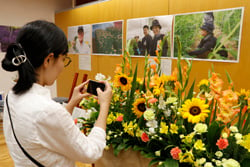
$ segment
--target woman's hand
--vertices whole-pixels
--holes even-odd
[[[112,89],[110,85],[107,81],[105,81],[101,82],[105,84],[105,90],[103,91],[99,88],[97,88],[98,99],[99,99],[100,106],[104,106],[109,107],[111,101],[112,95]]]
[[[112,89],[110,85],[107,81],[103,82],[104,84],[105,82],[105,91],[103,91],[99,88],[97,88],[97,92],[100,105],[100,111],[99,115],[95,124],[96,127],[99,127],[105,130],[103,131],[106,131],[106,123],[109,110],[109,108],[112,96]]]
[[[88,84],[89,80],[79,85],[74,88],[72,96],[70,100],[66,106],[66,109],[72,114],[74,107],[78,105],[83,98],[90,96],[90,94],[86,93],[87,89],[85,86]]]

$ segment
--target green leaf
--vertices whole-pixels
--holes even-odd
[[[243,160],[242,164],[241,162],[241,167],[249,167],[250,161],[250,159],[246,159],[244,160]]]
[[[161,167],[179,167],[179,165],[178,161],[177,161],[173,159],[167,159],[167,160],[163,162],[160,166]]]
[[[157,159],[153,159],[153,161],[152,159],[148,165],[148,167],[149,167],[158,163],[160,161]]]
[[[122,151],[126,146],[126,144],[122,143],[120,144],[116,147],[114,147],[114,155],[117,156],[121,150]]]
[[[211,78],[212,76],[211,72],[212,71],[208,70],[208,78]]]
[[[144,123],[145,125],[144,116],[142,116],[139,118],[138,125],[140,128],[143,127]]]
[[[250,128],[250,118],[249,114],[248,114],[245,124],[243,128],[242,135],[244,135],[248,133]],[[248,112],[247,110],[246,112]]]
[[[209,126],[207,135],[208,143],[208,148],[209,148],[213,149],[211,150],[215,152],[217,148],[215,147],[217,147],[216,144],[217,141],[220,137],[221,132],[224,127],[225,126],[222,126],[220,127],[218,122],[215,121]]]
[[[226,71],[226,75],[229,83],[232,84],[233,82],[231,78],[229,73]],[[232,88],[233,92],[234,90],[234,85]]]
[[[187,99],[191,99],[193,96],[194,89],[195,81],[196,80],[194,80],[190,89],[189,88],[189,92],[186,98]]]
[[[128,106],[130,110],[132,108],[131,104],[132,105],[134,97],[134,93],[136,89],[136,85],[137,75],[137,71],[138,65],[137,63],[135,70],[132,83],[131,82],[132,86],[130,93],[130,96],[127,97],[129,97],[128,100]]]

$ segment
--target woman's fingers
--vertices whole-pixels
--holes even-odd
[[[74,88],[80,92],[86,92],[87,89],[85,87],[89,82],[89,80],[87,80],[87,81],[82,83],[76,87]]]
[[[88,93],[84,93],[83,95],[82,93],[82,98],[86,98],[92,96],[92,95]]]

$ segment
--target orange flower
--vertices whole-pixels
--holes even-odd
[[[148,142],[149,141],[149,137],[148,136],[144,131],[141,136],[142,141],[144,142]]]
[[[154,61],[158,64],[160,63],[159,59],[156,57],[154,57]]]
[[[218,146],[220,150],[224,150],[223,149],[227,148],[227,147],[229,144],[227,139],[223,139],[221,138],[218,140],[217,141],[216,145]]]
[[[149,98],[148,103],[151,103],[152,104],[157,102],[158,100],[155,98],[151,98],[153,99],[150,99]]]
[[[129,70],[130,68],[130,64],[128,63],[126,63],[126,66]]]
[[[152,64],[151,66],[151,70],[152,68],[155,72],[156,70],[156,64]]]
[[[123,121],[123,115],[121,115],[117,117],[116,120],[116,121],[121,122]]]
[[[155,86],[159,81],[159,77],[155,75],[150,78],[150,82],[149,87],[151,88]]]
[[[179,154],[182,152],[180,148],[179,150],[179,147],[174,147],[176,148],[172,148],[170,152],[173,159],[178,160],[179,160]]]
[[[75,117],[74,123],[77,124],[78,123],[78,119],[76,118]]]
[[[118,74],[116,73],[121,73],[122,72],[122,68],[121,68],[120,64],[117,64],[116,66],[115,73]]]
[[[159,54],[158,50],[155,51],[157,57]]]
[[[212,77],[210,78],[209,79],[210,85],[210,89],[216,93],[216,94],[220,94],[222,89],[223,84],[223,80],[219,78],[218,74],[216,73],[212,73]]]
[[[237,93],[236,93],[231,90],[226,90],[222,92],[222,95],[226,102],[237,103],[238,102],[238,98]]]

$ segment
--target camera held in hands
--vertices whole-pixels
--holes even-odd
[[[88,94],[89,93],[97,96],[97,92],[96,89],[99,88],[103,91],[105,90],[105,84],[103,83],[98,82],[91,80],[90,79],[88,85],[87,90]]]

